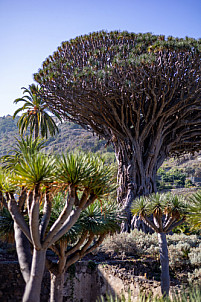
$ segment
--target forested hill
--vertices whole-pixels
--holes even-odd
[[[54,137],[49,138],[46,143],[46,150],[53,153],[59,153],[64,152],[67,150],[72,151],[78,149],[88,151],[104,153],[105,160],[109,163],[115,162],[115,157],[113,149],[111,145],[105,148],[106,142],[105,140],[99,140],[97,136],[85,130],[75,123],[65,122],[59,125],[59,133]],[[197,178],[201,186],[201,154],[194,155],[196,156],[186,155],[185,157],[177,159],[170,158],[166,160],[158,172],[159,180],[158,188],[162,189],[178,187],[191,186],[191,181],[192,177]],[[15,138],[19,138],[19,133],[17,125],[17,117],[14,121],[12,116],[8,115],[0,118],[0,157],[11,152],[15,146],[16,142]]]
[[[105,147],[106,142],[103,140],[99,140],[97,136],[83,129],[83,128],[76,124],[68,122],[65,122],[59,125],[59,133],[54,137],[50,137],[47,141],[46,145],[48,150],[55,153],[59,153],[64,152],[67,150],[81,149],[87,151],[97,152],[97,151],[110,153],[113,158],[113,150],[112,146]],[[6,115],[8,116],[0,117],[0,156],[8,154],[14,147],[16,142],[15,138],[19,138],[19,133],[17,125],[17,118],[13,120],[13,117],[10,115]]]

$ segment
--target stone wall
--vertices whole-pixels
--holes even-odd
[[[17,262],[8,262],[4,261],[6,262],[0,263],[0,301],[3,302],[8,302],[21,301],[22,294],[24,289],[24,282],[21,275],[18,264]]]
[[[127,293],[131,289],[132,301],[136,301],[141,289],[148,292],[152,291],[154,295],[159,294],[160,296],[160,283],[153,280],[148,280],[143,272],[144,276],[139,274],[135,275],[135,268],[137,267],[136,263],[128,263],[123,267],[119,267],[117,263],[111,261],[108,263],[96,265],[93,261],[82,261],[71,267],[70,271],[66,275],[66,280],[64,290],[64,301],[73,302],[96,302],[97,298],[109,292],[120,297],[122,292]],[[0,302],[21,302],[24,289],[24,282],[20,272],[19,266],[17,262],[0,262]],[[41,302],[48,302],[49,298],[49,273],[45,271],[42,287],[41,298]]]
[[[145,276],[135,276],[130,273],[128,269],[119,269],[116,264],[111,262],[107,264],[99,264],[93,267],[93,263],[89,262],[83,262],[77,263],[74,271],[69,277],[69,273],[66,277],[67,279],[65,284],[64,293],[64,301],[73,302],[96,302],[97,298],[101,296],[106,296],[105,293],[110,293],[114,296],[116,295],[120,297],[122,293],[126,293],[126,297],[128,297],[129,290],[131,293],[131,301],[136,302],[141,291],[151,292],[155,295],[160,295],[160,283],[156,281],[152,280],[148,280]]]
[[[25,284],[20,271],[19,265],[17,261],[2,261],[4,262],[0,262],[0,301],[3,302],[21,302],[24,290]],[[49,276],[48,272],[45,272],[43,280],[41,298],[41,302],[47,302],[49,297]]]

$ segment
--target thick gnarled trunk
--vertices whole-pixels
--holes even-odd
[[[123,206],[126,212],[127,216],[127,223],[124,223],[122,227],[122,231],[129,231],[136,222],[131,223],[132,218],[130,208],[131,210],[131,205],[134,199],[139,196],[146,195],[153,193],[157,191],[156,182],[156,176],[158,168],[161,164],[161,157],[159,162],[159,159],[156,154],[147,160],[144,159],[142,152],[137,153],[136,148],[132,145],[128,145],[115,144],[115,152],[118,164],[118,175],[117,179],[119,187],[118,186],[117,196],[118,200]]]

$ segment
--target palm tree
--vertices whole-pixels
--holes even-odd
[[[115,187],[111,181],[113,172],[110,167],[105,166],[101,160],[92,156],[75,155],[71,154],[58,158],[40,153],[33,153],[28,152],[21,155],[18,162],[12,169],[12,174],[8,174],[6,181],[4,181],[6,173],[3,174],[2,183],[1,187],[6,199],[9,210],[16,225],[20,228],[33,246],[33,255],[31,261],[31,265],[24,260],[20,265],[26,285],[23,302],[38,302],[40,299],[40,291],[46,256],[46,251],[65,234],[72,228],[79,218],[82,212],[96,200],[102,198],[109,193],[113,191]],[[64,207],[53,225],[48,229],[51,214],[53,198],[55,191],[64,190],[67,195]],[[21,198],[26,190],[26,197],[25,210],[28,216],[28,224],[21,210]],[[19,195],[19,203],[15,198],[14,193],[17,191]],[[43,209],[42,217],[39,216],[41,205]],[[17,258],[26,259],[22,257],[21,253]],[[19,187],[24,189],[20,192]],[[17,245],[20,238],[17,238]]]
[[[201,191],[199,191],[193,194],[193,195],[189,197],[188,208],[188,214],[187,219],[192,228],[197,230],[201,230]]]
[[[19,112],[23,112],[18,121],[19,130],[21,135],[26,132],[27,128],[30,127],[30,133],[33,134],[35,139],[39,136],[40,131],[41,136],[47,138],[49,132],[51,136],[55,135],[58,130],[58,128],[53,118],[49,114],[50,110],[48,110],[46,102],[40,97],[41,88],[40,88],[34,84],[31,84],[28,89],[24,87],[22,87],[24,96],[15,100],[14,103],[16,104],[19,102],[24,102],[24,105],[16,110],[13,116],[14,119]],[[60,116],[54,111],[51,112],[61,121]]]
[[[133,202],[131,211],[133,215],[139,215],[141,220],[143,220],[145,224],[149,226],[152,230],[158,234],[159,251],[160,255],[161,271],[161,291],[164,296],[168,296],[169,294],[170,283],[169,270],[169,263],[167,243],[166,236],[171,230],[185,222],[186,210],[186,206],[183,197],[181,196],[174,195],[170,193],[166,194],[161,194],[157,193],[151,195],[147,197],[141,197]],[[153,222],[150,217],[153,215]]]
[[[59,302],[63,301],[63,287],[65,280],[65,272],[69,267],[99,246],[107,235],[109,233],[113,233],[120,229],[120,225],[122,221],[122,217],[119,208],[116,204],[105,201],[103,201],[101,205],[99,201],[96,201],[87,207],[81,214],[79,218],[72,228],[58,241],[50,247],[57,256],[58,258],[57,263],[47,260],[47,268],[49,269],[51,278],[51,291],[50,300],[51,302],[55,301]],[[55,197],[51,218],[51,223],[53,223],[58,217],[64,205],[65,200],[61,194],[60,194]]]

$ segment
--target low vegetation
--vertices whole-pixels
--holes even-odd
[[[111,237],[106,238],[101,246],[97,249],[96,253],[103,253],[106,257],[122,259],[132,262],[146,262],[147,260],[152,261],[156,267],[156,270],[146,274],[147,278],[159,280],[160,272],[159,250],[157,234],[145,234],[140,231],[134,230],[130,233],[126,233],[116,234]],[[168,251],[169,251],[170,279],[175,280],[187,285],[196,284],[200,284],[201,274],[201,235],[196,235],[175,234],[171,235],[167,235]]]

